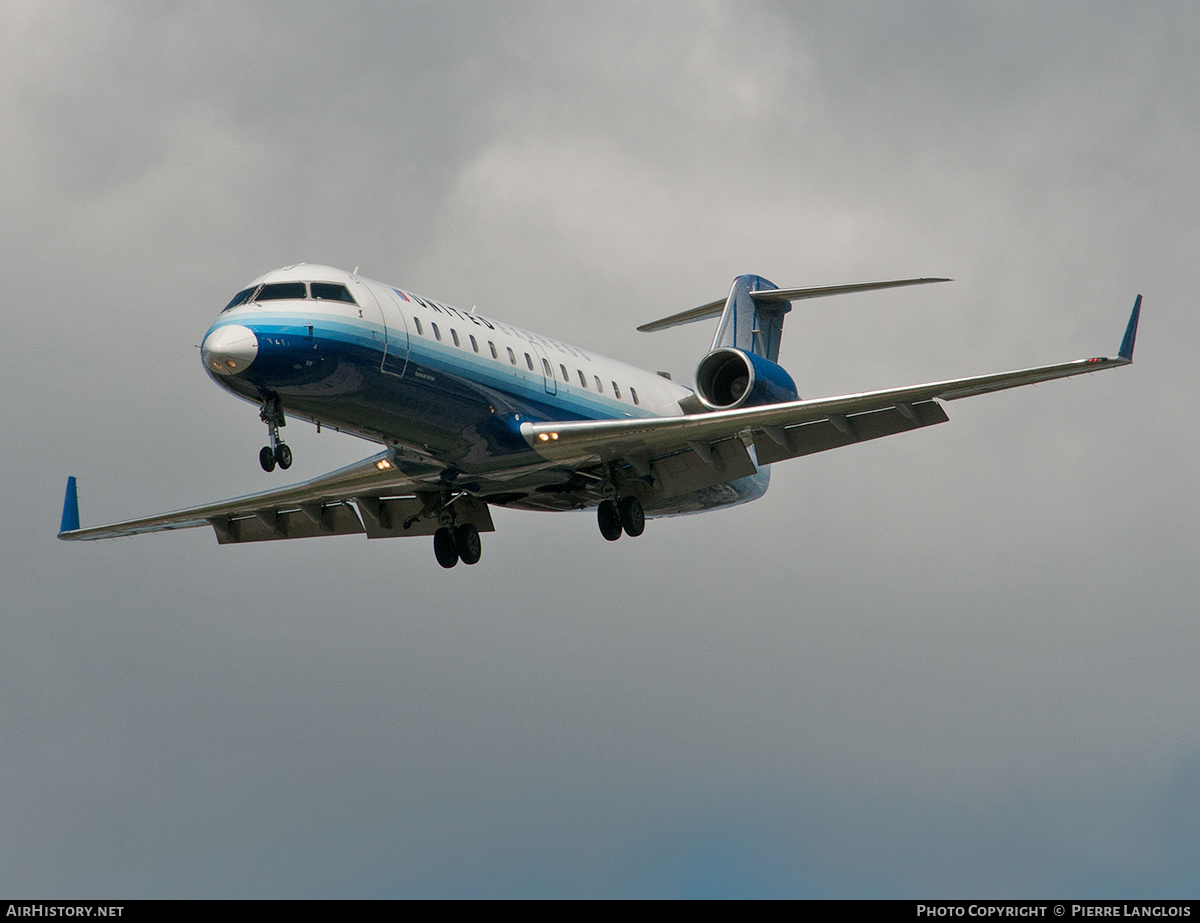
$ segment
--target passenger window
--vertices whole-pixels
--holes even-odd
[[[456,347],[460,346],[460,342],[459,337],[455,329],[451,328],[451,333],[453,342]]]
[[[496,346],[495,346],[494,342],[490,341],[488,343],[490,349],[491,355],[493,359],[498,359],[499,357]]]
[[[469,335],[469,339],[473,350],[475,353],[479,353],[479,347],[475,337],[473,335]]]
[[[524,356],[529,370],[534,370],[534,364],[531,357],[529,353],[525,353]]]
[[[513,350],[511,347],[507,347],[508,356],[512,365],[516,366],[516,358]]]
[[[543,358],[542,361],[545,377],[553,379],[554,376],[552,369],[547,359]]]
[[[258,294],[256,300],[260,302],[271,300],[296,299],[305,299],[307,292],[306,282],[290,282],[288,283],[277,283],[264,285]]]
[[[613,391],[616,397],[619,399],[621,398],[621,394],[620,389],[617,383],[614,381],[610,384],[612,384]]]
[[[580,383],[581,387],[587,389],[587,384],[585,376],[582,370],[577,370],[578,376]]]
[[[560,370],[562,377],[563,381],[569,383],[569,374],[566,369],[565,366],[560,364]]]
[[[320,282],[312,282],[310,286],[312,298],[318,300],[328,300],[352,304],[357,303],[345,285]]]
[[[422,325],[420,319],[415,316],[413,317],[417,333],[423,336],[423,332]]]
[[[603,393],[603,389],[601,381],[598,376],[594,376],[594,380],[596,385],[596,388],[599,393]]]
[[[437,341],[441,341],[442,337],[439,329],[437,323],[431,323],[431,327],[435,337]]]
[[[635,405],[640,404],[639,398],[635,388],[631,387],[630,391],[632,399]]]

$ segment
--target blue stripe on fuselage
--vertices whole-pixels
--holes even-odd
[[[381,325],[333,314],[271,312],[226,316],[211,329],[237,323],[253,330],[259,342],[259,353],[248,370],[235,376],[211,375],[220,385],[254,402],[267,393],[279,394],[285,410],[369,437],[429,443],[431,430],[440,430],[442,444],[458,440],[465,430],[496,423],[496,415],[535,421],[647,417],[655,415],[644,409],[556,380],[557,394],[547,394],[543,374],[510,365],[506,360],[410,334],[407,366],[401,361],[402,377],[381,371],[387,330]],[[509,439],[507,447],[492,446],[507,453],[530,451],[521,439]]]

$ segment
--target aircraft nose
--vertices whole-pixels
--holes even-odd
[[[244,371],[257,357],[259,345],[255,333],[249,328],[234,324],[227,324],[209,332],[201,347],[203,361],[207,369],[215,374],[232,375]]]

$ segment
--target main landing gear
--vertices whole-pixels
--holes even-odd
[[[449,491],[443,491],[438,512],[439,527],[434,534],[434,553],[439,564],[444,568],[452,568],[460,561],[467,565],[474,565],[480,560],[482,551],[480,535],[476,526],[470,523],[457,524],[453,503],[454,498],[449,495]]]
[[[467,565],[477,564],[481,557],[481,540],[477,527],[468,523],[456,526],[440,526],[434,534],[434,550],[437,561],[444,568],[453,568],[460,560]]]
[[[287,424],[278,398],[274,397],[265,400],[260,411],[260,418],[268,427],[270,444],[262,448],[259,453],[260,464],[264,471],[269,472],[273,471],[277,464],[283,471],[291,467],[293,459],[291,449],[280,439],[278,429]]]
[[[645,516],[643,506],[636,496],[626,496],[618,499],[608,498],[601,501],[597,510],[598,525],[604,538],[609,541],[615,541],[620,538],[623,532],[632,537],[642,535],[645,527]]]

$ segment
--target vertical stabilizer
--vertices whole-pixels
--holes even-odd
[[[756,301],[750,293],[778,289],[776,285],[757,275],[741,275],[735,279],[724,308],[711,348],[732,347],[777,362],[784,316],[791,308],[790,302],[776,302]]]

